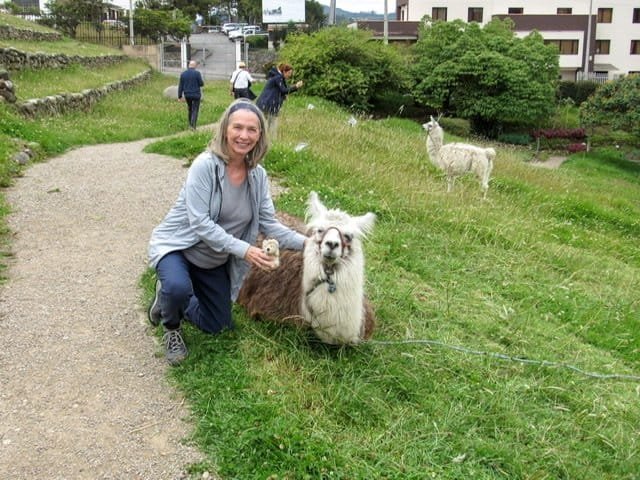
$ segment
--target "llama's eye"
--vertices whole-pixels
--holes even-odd
[[[324,233],[324,229],[320,228],[318,228],[317,230],[316,228],[316,233],[320,235],[322,235]]]
[[[353,239],[353,235],[345,232],[344,237],[347,243],[351,243]]]

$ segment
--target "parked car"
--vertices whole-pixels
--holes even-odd
[[[243,38],[249,34],[256,35],[254,34],[263,33],[262,29],[258,26],[254,25],[248,25],[232,31],[228,34],[230,40],[234,40],[238,39]]]
[[[247,26],[247,23],[226,23],[222,26],[221,30],[223,33],[229,35],[230,32],[240,28],[244,26]]]
[[[259,36],[263,35],[268,36],[268,32],[265,31],[261,29],[249,29],[244,32],[242,36],[245,39],[250,36]]]
[[[115,29],[124,29],[126,28],[126,24],[120,20],[106,19],[102,21],[102,25],[106,28]]]
[[[248,30],[255,30],[255,29],[259,30],[262,28],[258,25],[246,25],[241,27],[242,32],[244,33]]]
[[[217,25],[215,26],[207,26],[207,33],[217,33],[221,32],[221,27]]]

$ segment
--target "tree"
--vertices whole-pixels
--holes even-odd
[[[280,52],[280,57],[293,65],[296,71],[296,77],[305,80],[305,93],[322,97],[356,110],[370,111],[374,104],[376,95],[388,91],[407,91],[409,84],[409,79],[406,75],[407,68],[405,60],[393,46],[373,40],[371,32],[350,29],[342,27],[334,27],[320,30],[311,34],[290,34],[287,38],[287,42]]]
[[[136,9],[160,10],[169,11],[179,10],[184,16],[192,21],[193,21],[198,13],[205,18],[209,18],[209,9],[217,3],[209,0],[138,0],[136,3]]]
[[[323,6],[318,2],[314,0],[305,0],[306,22],[309,27],[309,31],[313,32],[319,30],[326,25],[327,21],[327,17],[324,13]]]
[[[84,21],[93,21],[99,28],[101,24],[102,15],[105,8],[105,2],[102,0],[51,0],[46,6],[54,22],[55,26],[68,36],[75,38],[77,26]]]
[[[535,32],[522,39],[514,35],[511,20],[493,20],[483,28],[476,23],[467,24],[459,20],[431,23],[426,17],[425,25],[420,27],[419,39],[415,46],[415,60],[412,72],[416,82],[415,95],[417,101],[434,110],[469,119],[474,129],[480,133],[495,135],[507,125],[534,126],[550,115],[555,105],[556,84],[559,72],[557,48],[545,45],[541,35]]]
[[[613,130],[627,131],[640,139],[640,75],[629,75],[606,83],[596,90],[582,105],[580,109],[580,115],[583,125],[591,128],[601,125],[607,125]]]
[[[178,41],[190,34],[192,21],[188,18],[179,10],[170,11],[164,10],[154,10],[142,8],[138,8],[135,12],[134,17],[134,31],[140,35],[147,36],[157,41],[166,36],[172,37],[173,39]]]

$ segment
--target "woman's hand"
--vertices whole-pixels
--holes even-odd
[[[244,259],[253,265],[263,270],[267,271],[271,271],[273,268],[273,259],[265,253],[259,248],[254,246],[250,246],[245,255]]]

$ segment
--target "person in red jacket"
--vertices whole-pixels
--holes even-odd
[[[267,121],[270,140],[275,140],[277,135],[277,125],[278,115],[284,101],[289,93],[295,92],[303,86],[303,81],[299,80],[295,85],[289,87],[286,82],[293,75],[293,66],[282,62],[277,69],[273,68],[268,75],[268,79],[262,92],[256,101],[256,105],[261,109]]]

